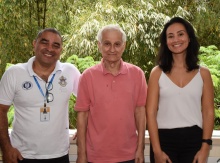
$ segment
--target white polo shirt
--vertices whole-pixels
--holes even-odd
[[[27,63],[19,64],[10,67],[4,74],[1,80],[0,87],[0,104],[9,105],[14,104],[15,112],[13,124],[13,129],[11,135],[11,142],[13,146],[19,150],[24,158],[37,159],[44,159],[61,157],[67,154],[69,149],[69,131],[68,104],[71,93],[76,95],[80,73],[76,67],[69,63],[62,63],[58,60],[54,70],[49,77],[48,81],[50,81],[54,73],[55,75],[52,84],[52,89],[48,92],[52,94],[53,98],[50,99],[53,101],[46,104],[50,109],[48,119],[44,121],[41,120],[41,113],[40,108],[44,107],[44,98],[33,76],[36,76],[36,79],[45,95],[46,90],[45,86],[46,82],[43,80],[33,71],[32,66],[35,57],[31,57]]]

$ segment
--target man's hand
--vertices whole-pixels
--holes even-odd
[[[18,163],[18,160],[23,160],[23,158],[20,152],[15,148],[12,147],[8,150],[3,152],[3,162],[6,163]]]
[[[141,148],[137,150],[135,156],[135,163],[144,163],[144,149],[141,149]]]
[[[87,155],[83,156],[78,156],[76,162],[77,163],[88,163],[86,156]]]
[[[75,134],[73,135],[73,139],[74,141],[77,137],[77,132],[75,132]]]

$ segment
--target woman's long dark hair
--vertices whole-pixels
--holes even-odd
[[[187,70],[190,71],[194,70],[199,68],[198,61],[199,61],[198,56],[200,46],[199,44],[192,25],[187,21],[182,18],[178,17],[175,17],[173,18],[165,24],[162,32],[160,36],[160,46],[158,54],[158,60],[157,62],[159,66],[163,71],[164,72],[171,72],[173,60],[172,53],[169,49],[167,45],[166,34],[167,28],[171,25],[175,23],[179,23],[183,25],[185,28],[190,40],[189,44],[187,48],[186,56],[186,60]]]

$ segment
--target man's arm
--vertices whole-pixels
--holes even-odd
[[[81,112],[77,112],[77,147],[78,145],[77,152],[77,161],[75,162],[80,163],[87,163],[88,161],[87,162],[86,145],[86,134],[87,130],[88,116],[89,111],[84,111],[86,112],[79,111]]]
[[[3,152],[9,148],[11,147],[8,131],[8,122],[7,113],[9,109],[10,106],[8,106],[0,104],[0,134],[1,132],[0,137],[0,143],[1,149]]]
[[[138,135],[138,141],[136,154],[135,158],[137,163],[143,163],[144,161],[144,156],[145,140],[145,131],[146,125],[145,114],[146,116],[145,111],[145,107],[143,106],[139,107],[136,107],[135,112],[135,118],[136,124]]]
[[[7,113],[9,109],[10,106],[0,104],[0,146],[2,151],[3,157],[3,161],[6,163],[17,163],[17,159],[22,160],[22,157],[20,153],[17,149],[13,148],[10,142],[8,130],[8,122]]]

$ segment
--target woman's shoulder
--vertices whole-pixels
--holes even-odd
[[[159,66],[155,66],[151,71],[150,77],[153,78],[159,78],[162,72],[162,70]]]
[[[210,70],[206,67],[204,66],[200,66],[200,73],[203,79],[203,80],[207,78],[211,78]]]
[[[158,74],[156,75],[160,74],[159,75],[162,73],[162,69],[158,66],[155,66],[151,71],[151,74]]]
[[[210,73],[209,69],[208,68],[204,66],[200,66],[200,71],[201,75],[209,75]]]

